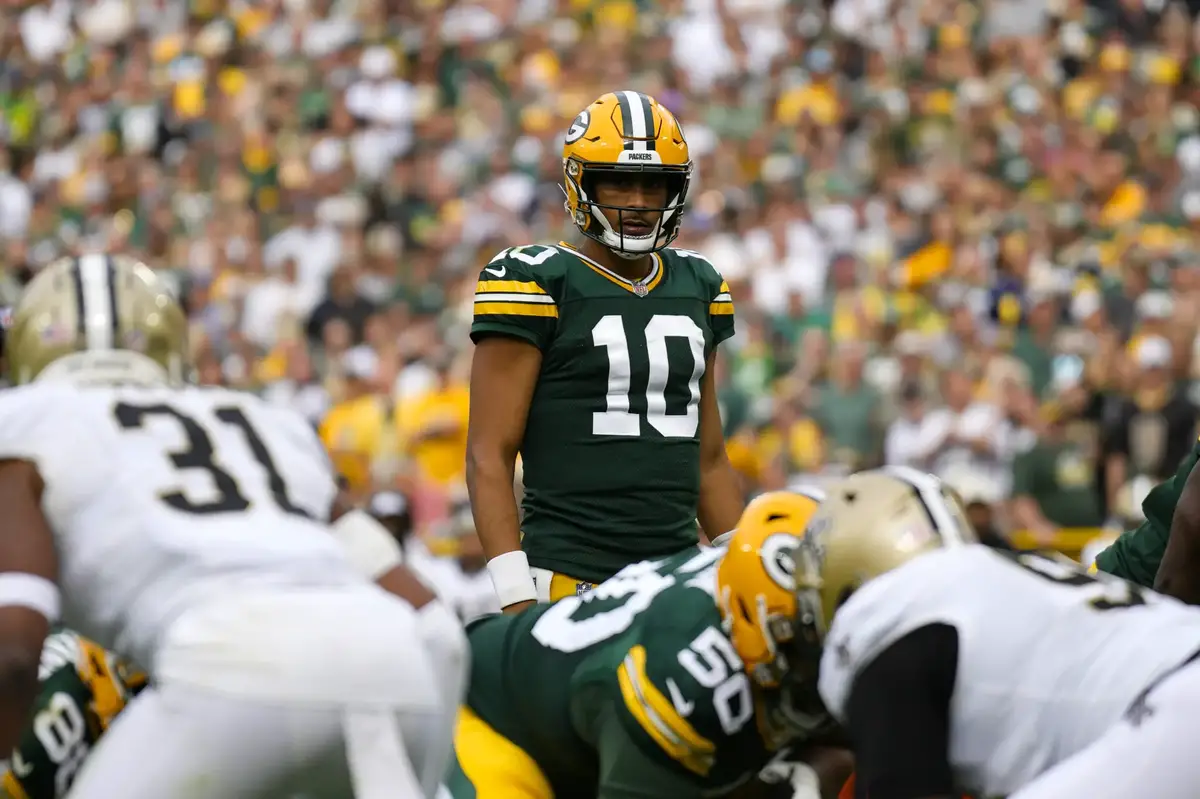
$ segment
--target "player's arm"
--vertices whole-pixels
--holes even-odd
[[[542,350],[547,346],[557,323],[558,309],[552,297],[517,256],[535,261],[548,251],[538,247],[535,256],[501,254],[482,270],[476,289],[471,337],[476,344],[471,367],[466,464],[466,482],[477,531],[500,603],[506,612],[518,612],[537,598],[526,555],[521,551],[519,517],[514,491],[515,465],[542,362]]]
[[[1154,583],[1156,590],[1194,605],[1200,604],[1200,470],[1192,469],[1184,485],[1174,512],[1165,549]]]
[[[520,611],[537,598],[527,559],[521,550],[519,516],[514,490],[515,464],[542,358],[540,350],[525,341],[501,336],[490,336],[479,341],[473,355],[470,383],[470,412],[468,426],[466,477],[470,502],[479,538],[501,606],[508,612]]]
[[[60,595],[56,584],[58,564],[52,532],[40,506],[44,484],[35,463],[25,460],[7,459],[0,461],[0,542],[0,752],[11,752],[18,744],[38,692],[38,669],[43,643],[60,611]]]
[[[706,370],[701,386],[700,407],[700,489],[698,507],[698,520],[706,536],[711,539],[734,529],[744,508],[744,499],[739,478],[728,459],[718,403],[714,362],[717,354],[715,350],[708,355]]]
[[[330,513],[331,527],[353,565],[385,590],[406,601],[416,609],[416,630],[427,654],[435,664],[444,702],[452,708],[460,701],[466,680],[469,646],[459,618],[452,608],[441,601],[403,562],[403,552],[399,543],[387,528],[368,514],[351,506],[346,491],[339,491]]]
[[[954,794],[953,777],[948,758],[949,746],[950,707],[957,670],[958,648],[957,632],[950,625],[932,624],[916,629],[891,644],[855,676],[845,707],[846,725],[855,757],[855,793],[861,799],[950,799]]]
[[[744,497],[740,479],[728,459],[717,396],[715,360],[719,345],[735,333],[734,303],[728,285],[712,265],[707,264],[713,278],[709,284],[712,293],[708,311],[709,328],[712,332],[712,346],[706,358],[706,368],[701,387],[699,412],[700,416],[700,491],[698,507],[698,519],[705,536],[710,540],[734,529],[744,507]]]

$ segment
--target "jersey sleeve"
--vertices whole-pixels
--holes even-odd
[[[93,405],[77,400],[78,391],[62,384],[33,384],[0,391],[0,460],[23,460],[34,464],[46,485],[46,493],[52,495],[64,493],[74,496],[83,496],[103,489],[109,484],[107,438],[95,432]]]
[[[688,647],[673,645],[674,636],[664,632],[631,647],[617,668],[617,715],[631,741],[651,761],[683,777],[699,781],[707,777],[714,764],[720,742],[726,736],[719,717],[713,689],[702,686],[695,677],[681,666],[679,656]],[[725,664],[713,661],[712,683],[720,685],[718,669],[726,668]]]
[[[1147,520],[1134,530],[1123,533],[1115,542],[1097,555],[1094,564],[1097,570],[1125,579],[1144,587],[1152,587],[1167,544],[1169,533]]]
[[[500,253],[482,269],[475,290],[473,320],[469,335],[476,344],[485,337],[496,335],[517,338],[528,342],[541,349],[546,349],[557,326],[559,310],[556,300],[549,289],[549,281],[538,274],[538,267],[559,252],[551,247],[534,246],[508,249]]]
[[[715,347],[732,336],[735,332],[734,317],[734,305],[728,284],[713,264],[701,254],[691,250],[676,249],[672,251],[693,267],[707,296],[709,326],[713,336],[712,346]]]
[[[713,343],[714,347],[731,337],[735,333],[734,312],[734,305],[728,284],[717,272],[716,277],[719,282],[716,291],[709,304],[709,322],[713,335]]]
[[[596,799],[657,799],[669,796],[675,799],[688,799],[701,796],[701,790],[697,782],[688,774],[672,768],[663,768],[656,752],[648,752],[635,741],[621,717],[622,709],[618,706],[609,704],[595,721],[598,731],[596,746],[599,757],[599,782]]]

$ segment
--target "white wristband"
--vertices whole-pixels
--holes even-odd
[[[507,607],[517,603],[536,599],[537,593],[526,555],[522,550],[500,554],[488,561],[487,568],[492,580],[501,607]]]
[[[352,565],[363,575],[375,580],[403,562],[403,555],[399,543],[383,525],[366,513],[356,509],[346,513],[336,520],[331,526]]]
[[[52,623],[58,620],[61,610],[61,595],[57,586],[51,581],[40,576],[22,572],[0,572],[0,607],[16,606],[30,609],[39,613]]]

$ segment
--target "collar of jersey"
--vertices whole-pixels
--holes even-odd
[[[635,288],[638,284],[644,285],[647,293],[655,288],[661,281],[664,270],[664,263],[661,256],[658,252],[652,253],[653,266],[649,274],[644,278],[638,281],[632,281],[599,264],[571,245],[566,242],[559,242],[558,247],[581,260],[585,264],[602,276],[631,292],[636,293]]]

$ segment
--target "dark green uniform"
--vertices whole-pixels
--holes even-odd
[[[631,562],[677,553],[697,542],[696,517],[699,483],[699,397],[708,354],[734,331],[733,305],[726,284],[708,261],[686,250],[668,249],[660,253],[649,276],[638,284],[622,279],[565,245],[537,245],[505,250],[482,270],[474,300],[473,341],[494,334],[527,340],[544,353],[521,448],[524,485],[523,547],[532,565],[591,582],[603,581]]]
[[[1146,520],[1136,529],[1125,533],[1115,542],[1096,557],[1096,565],[1099,570],[1118,576],[1145,587],[1152,587],[1167,544],[1174,511],[1190,473],[1200,458],[1200,442],[1199,440],[1171,478],[1153,488],[1141,504]]]
[[[536,761],[555,797],[606,799],[679,799],[720,794],[754,776],[772,758],[758,730],[749,679],[721,624],[715,600],[715,566],[722,550],[708,549],[660,561],[633,564],[583,597],[572,597],[513,616],[491,616],[469,629],[473,663],[466,707],[494,730]],[[454,799],[472,799],[478,794],[504,796],[503,785],[478,785],[466,776],[485,769],[472,767],[497,747],[485,740],[468,741],[460,724],[455,759],[446,783]]]
[[[10,769],[3,777],[3,791],[7,799],[57,799],[64,795],[100,736],[133,695],[145,685],[145,677],[92,642],[66,630],[56,630],[47,638],[43,650],[39,676],[41,688],[32,713],[32,719],[11,759]]]

